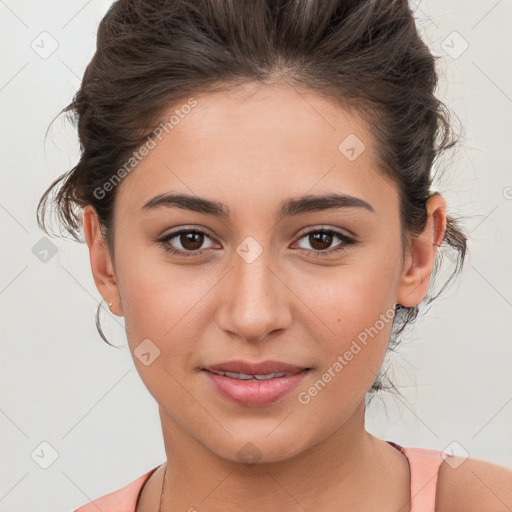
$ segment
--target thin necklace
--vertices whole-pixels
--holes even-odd
[[[165,479],[167,468],[167,463],[166,463],[163,480],[160,501],[159,505],[158,512],[161,512],[163,499],[164,491]]]

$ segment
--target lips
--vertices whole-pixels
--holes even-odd
[[[306,378],[309,373],[310,368],[299,366],[277,361],[265,361],[258,363],[252,363],[244,361],[229,361],[202,368],[208,380],[216,391],[223,397],[240,405],[253,407],[270,405],[288,394]]]

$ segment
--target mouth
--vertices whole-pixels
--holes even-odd
[[[245,374],[245,373],[214,371],[206,370],[213,374],[223,376],[234,379],[243,380],[270,380],[270,379],[286,377],[294,374],[299,372],[288,373],[290,372],[275,372],[267,374]],[[307,368],[303,370],[308,370]]]
[[[310,373],[311,367],[303,367],[275,361],[267,361],[260,363],[250,363],[242,361],[231,361],[207,367],[202,369],[213,388],[223,398],[241,405],[253,407],[269,405],[282,398],[296,387]]]
[[[254,377],[273,378],[267,376],[274,374],[281,376],[281,374],[293,374],[305,369],[309,369],[304,366],[296,365],[280,361],[268,360],[256,363],[242,360],[232,360],[208,366],[202,369],[215,373],[232,376],[228,374],[233,374],[233,378],[240,378],[235,375],[240,375],[244,378],[244,376]]]

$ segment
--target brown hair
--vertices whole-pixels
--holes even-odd
[[[99,25],[96,51],[85,71],[81,85],[73,100],[61,113],[70,114],[77,125],[81,151],[79,162],[72,169],[55,180],[40,199],[37,209],[38,224],[46,233],[45,214],[50,191],[62,180],[62,184],[53,200],[60,220],[76,241],[81,227],[81,208],[91,204],[98,215],[104,237],[113,257],[114,251],[113,213],[117,187],[99,199],[96,193],[123,165],[154,129],[163,112],[192,94],[225,89],[248,82],[278,79],[289,80],[364,114],[376,143],[379,168],[396,183],[400,196],[400,214],[403,233],[417,235],[425,228],[426,204],[434,161],[445,150],[457,144],[450,129],[448,109],[434,95],[438,77],[435,68],[435,58],[418,34],[413,14],[407,0],[119,0],[113,3]],[[462,268],[466,251],[466,238],[454,218],[448,216],[442,247],[437,253],[433,275],[437,274],[445,249],[454,266],[453,271],[437,295],[428,293],[422,304],[431,302]],[[394,350],[405,327],[416,319],[420,306],[406,308],[398,305],[388,347]],[[381,371],[370,391],[392,388],[384,384],[385,372]],[[97,317],[97,326],[101,336],[108,342],[101,331]]]

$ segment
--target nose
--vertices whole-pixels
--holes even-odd
[[[290,297],[291,291],[285,284],[286,279],[273,264],[269,250],[264,252],[251,263],[236,254],[234,258],[234,264],[227,276],[222,294],[218,316],[221,328],[236,335],[245,341],[252,342],[260,342],[277,331],[286,329],[291,323]]]

